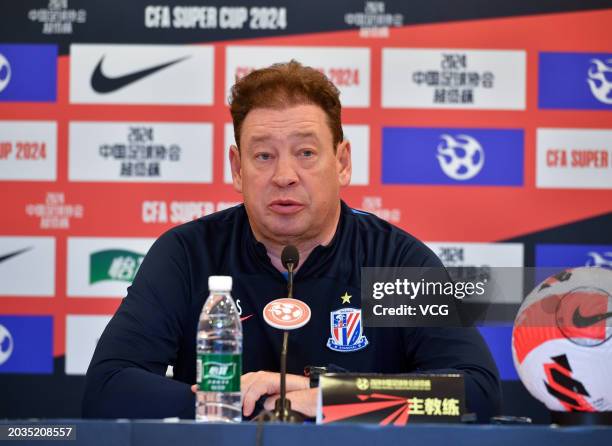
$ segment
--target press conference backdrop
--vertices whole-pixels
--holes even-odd
[[[242,199],[233,191],[227,155],[234,136],[226,100],[234,80],[259,67],[294,59],[324,72],[341,90],[344,130],[353,148],[353,180],[342,196],[353,207],[372,212],[428,242],[445,264],[455,266],[612,266],[612,4],[601,1],[343,1],[165,1],[6,0],[0,3],[0,200],[0,417],[78,417],[83,378],[99,335],[118,306],[154,238],[171,227],[234,205]],[[505,413],[526,414],[546,422],[545,410],[525,393],[512,363],[508,324],[482,330],[504,378]]]

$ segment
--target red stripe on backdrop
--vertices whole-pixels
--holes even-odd
[[[255,39],[234,43],[302,45],[335,44],[368,45],[372,46],[372,70],[371,109],[345,109],[345,123],[371,123],[370,187],[357,186],[345,191],[344,196],[354,207],[362,207],[363,196],[382,196],[385,208],[399,208],[402,212],[401,226],[422,238],[470,241],[503,239],[601,214],[612,210],[609,190],[535,190],[535,128],[543,127],[609,128],[612,124],[608,111],[573,112],[537,110],[537,51],[542,50],[602,51],[606,41],[605,21],[612,18],[611,11],[599,11],[416,26],[393,30],[389,40],[359,39],[353,31],[267,39]],[[10,233],[17,227],[29,232],[38,230],[37,221],[24,215],[23,204],[40,202],[50,187],[61,187],[66,178],[67,162],[67,118],[80,120],[214,122],[214,185],[165,185],[94,183],[72,183],[66,193],[66,201],[85,204],[86,219],[72,223],[71,233],[82,234],[88,231],[129,236],[137,235],[156,236],[173,224],[143,225],[140,217],[142,201],[147,199],[210,200],[238,201],[241,197],[223,183],[223,124],[229,121],[229,113],[224,104],[224,74],[225,44],[216,47],[215,77],[216,81],[215,105],[211,107],[167,106],[110,106],[68,105],[68,68],[66,58],[60,58],[58,105],[38,105],[12,104],[11,119],[50,119],[59,115],[58,183],[19,183],[20,199],[4,199],[7,218],[5,232]],[[528,57],[528,111],[495,111],[451,110],[384,110],[380,108],[380,53],[381,46],[429,47],[447,46],[451,40],[457,48],[526,48]],[[382,126],[431,126],[525,128],[525,188],[420,186],[380,186],[380,135]],[[97,204],[101,187],[104,197],[122,199],[114,203],[113,212]],[[497,219],[496,225],[473,224]],[[116,214],[122,215],[122,225],[117,225]]]

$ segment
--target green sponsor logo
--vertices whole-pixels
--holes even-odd
[[[240,392],[241,362],[241,354],[198,354],[197,361],[196,379],[199,386],[200,390],[206,391],[225,392]]]
[[[204,364],[204,379],[224,379],[228,380],[233,378],[235,375],[235,369],[237,364],[231,363],[208,362]]]
[[[145,255],[136,252],[125,250],[114,249],[95,252],[90,255],[90,284],[108,280],[117,281],[132,282]]]

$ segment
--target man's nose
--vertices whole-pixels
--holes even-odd
[[[299,181],[297,173],[295,168],[290,157],[282,156],[278,158],[275,168],[273,179],[274,184],[280,187],[287,187],[295,184]]]

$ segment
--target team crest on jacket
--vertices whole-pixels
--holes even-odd
[[[327,346],[334,351],[345,352],[349,352],[362,349],[368,345],[368,341],[365,335],[363,335],[363,330],[361,318],[361,310],[353,308],[342,308],[330,313],[330,322],[331,336],[327,342]]]

